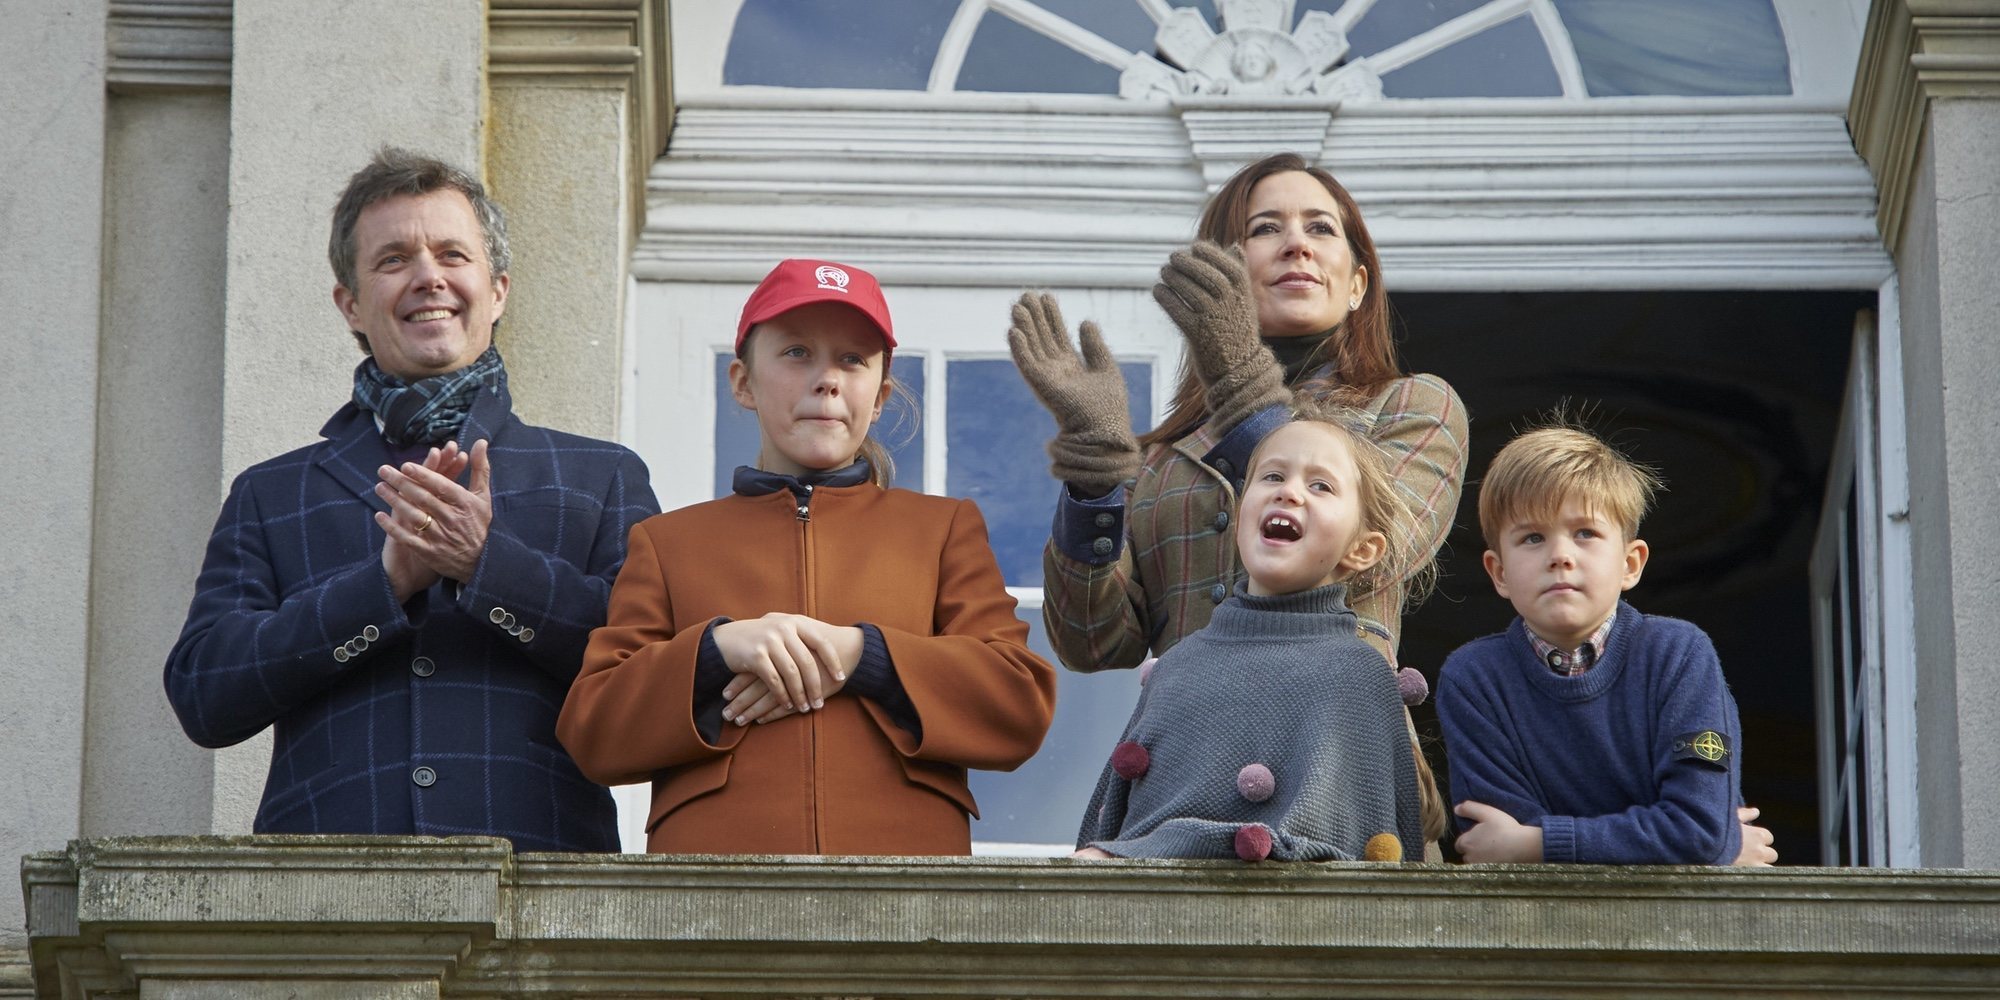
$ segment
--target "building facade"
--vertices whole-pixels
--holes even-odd
[[[246,832],[269,744],[210,753],[186,743],[160,695],[159,668],[182,619],[209,525],[230,477],[255,461],[306,442],[344,397],[354,349],[333,310],[321,247],[338,187],[375,146],[399,143],[479,167],[514,217],[516,289],[499,339],[528,419],[631,443],[649,462],[666,506],[705,500],[746,452],[745,427],[715,387],[737,307],[778,257],[827,256],[875,270],[897,310],[898,372],[920,402],[898,463],[908,486],[979,498],[1025,618],[1038,620],[1039,550],[1056,489],[1042,468],[1043,418],[1005,359],[1005,308],[1023,286],[1057,290],[1071,319],[1098,319],[1124,364],[1140,425],[1158,416],[1174,380],[1178,341],[1147,293],[1165,254],[1190,238],[1201,198],[1242,162],[1285,148],[1329,166],[1356,194],[1381,250],[1409,361],[1457,383],[1475,419],[1474,476],[1511,427],[1564,398],[1590,405],[1675,487],[1649,527],[1656,563],[1635,601],[1697,620],[1717,637],[1745,712],[1752,795],[1777,819],[1788,859],[1904,867],[2000,867],[2000,834],[1978,819],[2000,806],[2000,641],[1983,625],[2000,613],[2000,446],[1986,430],[2000,421],[2000,6],[1986,0],[1717,0],[1645,7],[1566,0],[1402,4],[1392,0],[943,0],[833,6],[755,0],[321,4],[282,0],[52,4],[15,0],[0,47],[6,190],[0,193],[0,312],[10,317],[4,501],[13,541],[0,617],[16,640],[0,721],[0,854],[56,849],[75,837]],[[1057,844],[1132,696],[1131,678],[1066,675],[1049,747],[1026,770],[983,783],[980,840],[996,853]],[[1466,565],[1479,542],[1454,537],[1443,594],[1412,616],[1406,658],[1424,670],[1505,612]],[[26,919],[13,892],[0,893],[0,949],[22,947]]]

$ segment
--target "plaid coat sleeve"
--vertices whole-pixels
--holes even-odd
[[[1376,416],[1370,437],[1383,450],[1400,498],[1413,515],[1416,527],[1414,548],[1424,561],[1436,553],[1453,526],[1463,486],[1467,460],[1468,425],[1464,405],[1452,387],[1436,375],[1420,374],[1396,380],[1370,404]],[[1392,588],[1357,602],[1354,609],[1362,622],[1365,638],[1394,665],[1401,632],[1402,588]]]

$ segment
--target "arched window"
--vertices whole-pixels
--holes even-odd
[[[724,84],[814,88],[1108,94],[1137,98],[1203,93],[1318,94],[1348,100],[1495,97],[1727,96],[1789,94],[1791,89],[1785,39],[1771,0],[1685,0],[1671,4],[1639,4],[1616,0],[1436,0],[1424,4],[1347,0],[911,0],[893,5],[824,4],[802,0],[746,0],[738,15],[724,69]]]

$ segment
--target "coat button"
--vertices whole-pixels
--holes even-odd
[[[495,624],[502,624],[507,616],[507,612],[502,608],[496,607],[489,612],[489,621]]]
[[[350,641],[349,645],[357,654],[369,648],[370,643],[365,637],[358,637]]]
[[[1212,602],[1219,604],[1226,598],[1228,592],[1226,587],[1222,583],[1217,583],[1211,588],[1210,595]]]
[[[504,616],[504,619],[501,623],[504,628],[514,628],[517,620],[513,614],[509,613]]]
[[[518,639],[523,643],[531,642],[534,637],[536,631],[531,627],[524,627],[518,635]]]
[[[362,638],[368,642],[372,643],[378,640],[380,636],[380,631],[375,625],[369,625],[364,627],[361,634]]]
[[[359,644],[358,640],[351,639],[343,646],[351,658],[363,650],[364,647]]]
[[[1094,540],[1091,547],[1093,554],[1100,557],[1112,555],[1114,544],[1110,538],[1101,537]]]
[[[1231,462],[1225,458],[1219,458],[1215,461],[1214,466],[1217,471],[1225,476],[1230,476],[1233,472],[1233,466]]]
[[[337,663],[345,663],[350,657],[350,655],[344,646],[338,646],[333,649],[332,654]]]
[[[1095,526],[1101,529],[1106,529],[1110,528],[1114,525],[1116,518],[1114,514],[1107,512],[1101,512],[1095,515],[1094,521]]]
[[[1226,529],[1230,522],[1230,516],[1228,510],[1219,510],[1216,514],[1213,520],[1213,524],[1216,531],[1220,532]]]
[[[429,677],[435,672],[434,660],[426,656],[418,656],[412,661],[411,669],[414,674],[421,677]]]
[[[428,766],[422,766],[413,770],[412,777],[413,783],[420,787],[429,787],[435,784],[437,777],[436,772]]]
[[[510,624],[506,630],[510,635],[517,636],[521,634],[526,627],[518,624]]]

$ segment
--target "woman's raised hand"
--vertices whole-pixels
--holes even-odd
[[[1225,432],[1259,409],[1291,399],[1282,370],[1271,350],[1262,342],[1254,290],[1240,248],[1225,249],[1212,242],[1202,241],[1172,254],[1152,295],[1181,331],[1187,343],[1190,360],[1205,389],[1211,422]]]
[[[1008,339],[1012,357],[1027,383],[1058,423],[1058,435],[1048,444],[1052,474],[1089,497],[1101,496],[1138,474],[1141,452],[1131,429],[1125,385],[1117,364],[1094,323],[1086,320],[1079,329],[1080,353],[1072,343],[1054,296],[1028,291],[1014,304]]]
[[[824,700],[842,687],[860,655],[860,628],[843,629],[804,615],[774,612],[755,619],[728,622],[713,628],[712,637],[730,671],[759,680],[774,703],[801,713],[824,707]],[[736,706],[745,690],[742,675],[730,681],[737,690],[732,694],[726,689],[725,720],[741,723],[758,719],[762,712],[751,714],[752,705]]]

